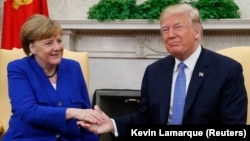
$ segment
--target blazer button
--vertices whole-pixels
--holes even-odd
[[[62,102],[60,101],[58,101],[58,106],[62,106]]]
[[[58,138],[61,136],[59,135],[61,134],[57,133],[54,135]]]

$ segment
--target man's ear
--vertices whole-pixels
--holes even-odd
[[[195,39],[199,39],[201,35],[201,30],[200,29],[196,29],[195,32]]]
[[[199,38],[199,34],[197,33],[196,32],[195,39],[198,39]]]

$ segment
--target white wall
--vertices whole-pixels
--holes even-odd
[[[90,93],[91,99],[95,89],[109,88],[112,89],[140,89],[141,81],[145,68],[149,64],[157,59],[128,59],[106,58],[90,58]],[[51,18],[56,19],[87,19],[87,12],[89,8],[94,4],[98,3],[99,0],[48,0],[49,13]],[[234,0],[240,6],[241,17],[245,19],[250,18],[250,0]],[[222,40],[216,36],[212,36],[205,41],[204,40],[205,44],[210,44],[216,48],[217,43]],[[0,24],[1,22],[0,29],[2,24],[2,19],[3,1],[5,0],[0,0]],[[241,43],[244,45],[248,44],[244,38]],[[143,2],[143,0],[138,0],[138,3]],[[238,40],[237,39],[235,43],[236,45]]]

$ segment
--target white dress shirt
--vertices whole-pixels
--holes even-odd
[[[199,44],[199,46],[191,56],[190,56],[184,61],[183,62],[186,66],[185,70],[183,71],[185,71],[186,79],[186,94],[189,86],[189,83],[191,79],[192,74],[196,63],[201,52],[201,47]],[[172,85],[171,90],[171,96],[170,107],[169,111],[168,124],[171,124],[172,118],[172,112],[173,102],[174,88],[176,79],[178,72],[178,68],[177,66],[180,62],[181,61],[175,58],[175,65],[173,71]]]
[[[201,52],[201,45],[198,46],[198,47],[192,55],[188,57],[185,61],[183,61],[187,67],[186,67],[184,71],[185,71],[186,77],[186,93],[187,91],[192,74],[196,63]],[[173,71],[172,85],[171,92],[171,96],[170,107],[169,111],[168,124],[171,124],[172,118],[171,120],[172,116],[173,99],[174,90],[174,86],[178,71],[178,70],[177,66],[180,62],[181,61],[175,58],[175,65]],[[118,133],[115,121],[112,119],[111,119],[113,123],[114,127],[114,131],[115,130],[113,134],[117,137],[118,135]]]

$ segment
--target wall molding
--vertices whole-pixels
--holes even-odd
[[[146,20],[130,20],[120,21],[120,20],[108,22],[100,22],[96,20],[57,20],[61,25],[65,32],[64,40],[65,44],[65,48],[75,51],[89,51],[89,58],[160,58],[167,55],[165,48],[161,39],[160,30],[160,26],[159,21],[151,23]],[[248,41],[250,37],[250,19],[223,19],[221,20],[208,20],[203,22],[204,35],[203,38],[203,45],[207,46],[213,50],[217,50],[225,48],[232,46],[243,45],[249,45],[250,41]]]
[[[96,20],[91,20],[85,19],[83,20],[57,20],[61,25],[63,29],[80,30],[159,30],[160,28],[159,21],[156,21],[153,23],[148,22],[148,20],[128,20],[120,21],[120,20],[108,22],[100,22]],[[218,20],[209,20],[202,22],[204,30],[250,30],[250,19],[222,19]]]

